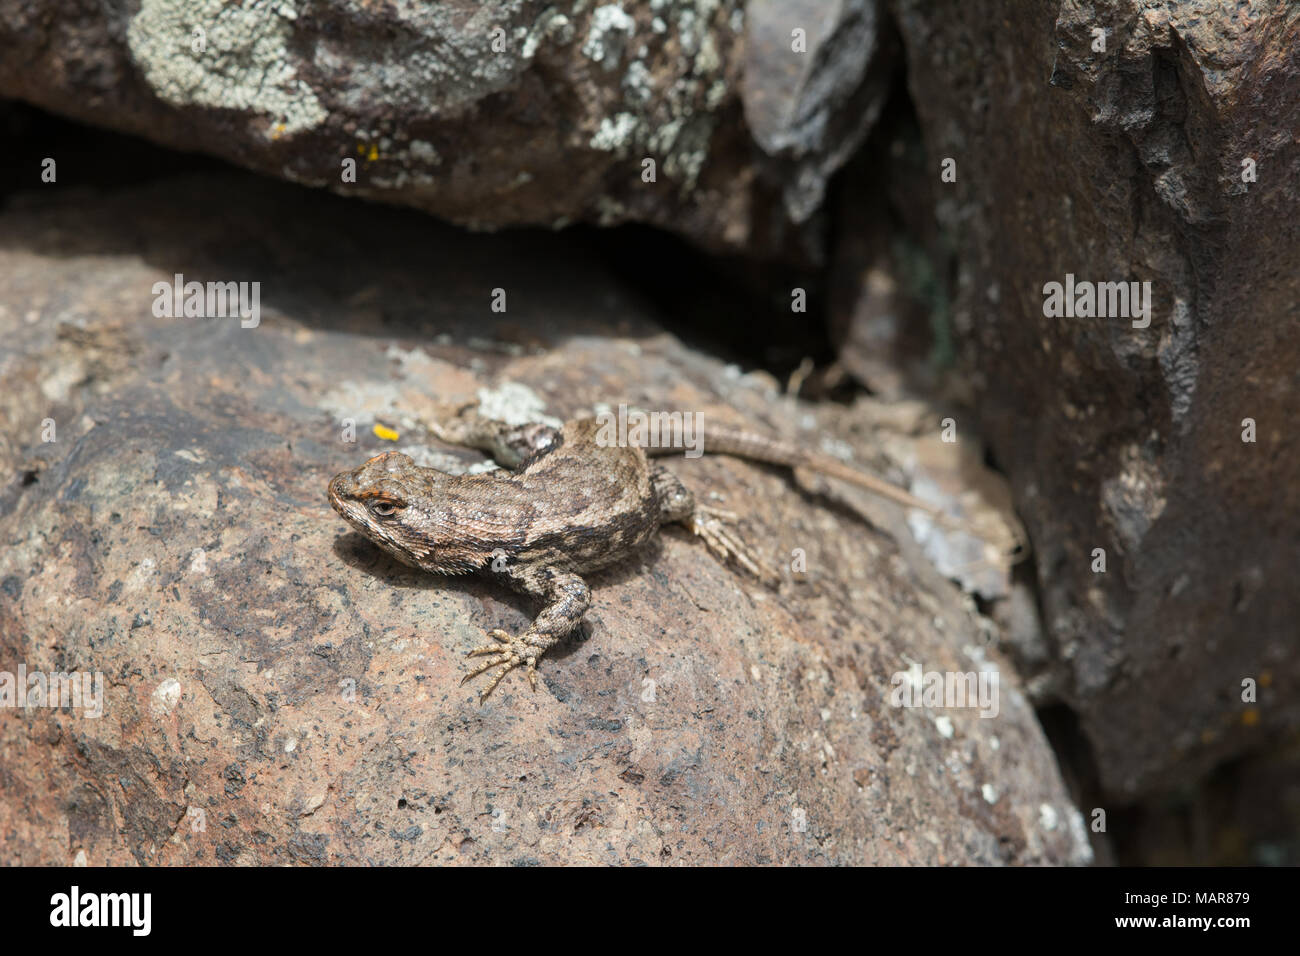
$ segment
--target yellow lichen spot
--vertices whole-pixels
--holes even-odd
[[[364,143],[357,143],[357,151],[358,155],[364,156],[366,148]]]
[[[273,124],[270,134],[270,138],[274,141],[279,139],[287,131],[287,126],[284,122]]]
[[[1260,672],[1258,679],[1258,686],[1262,688],[1267,688],[1271,685],[1273,678],[1271,671],[1265,670]]]
[[[377,145],[371,144],[367,157],[367,161],[376,161],[379,157]]]
[[[383,425],[376,423],[373,428],[374,433],[379,439],[390,441],[397,441],[399,437],[398,432]]]
[[[1244,711],[1241,716],[1241,721],[1244,726],[1251,727],[1257,726],[1260,720],[1259,711],[1253,707]]]

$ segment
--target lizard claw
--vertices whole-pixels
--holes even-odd
[[[487,634],[497,642],[468,651],[466,657],[491,656],[488,660],[462,678],[461,685],[486,672],[495,669],[487,685],[478,696],[481,705],[506,675],[516,667],[525,666],[532,690],[537,690],[537,678],[536,663],[543,649],[529,643],[526,638],[513,636],[500,629],[494,629]]]
[[[511,635],[500,629],[494,629],[488,632],[488,636],[499,642],[495,644],[491,644],[468,651],[465,656],[469,657],[508,653],[511,649],[510,645]]]
[[[724,522],[738,520],[732,513],[697,504],[688,524],[689,529],[703,540],[710,550],[724,562],[729,559],[739,564],[756,577],[773,587],[781,581],[779,573],[751,552]]]

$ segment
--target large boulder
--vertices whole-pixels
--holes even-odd
[[[237,4],[216,0],[147,0],[81,5],[72,10],[0,0],[0,93],[82,120],[144,136],[175,148],[204,151],[273,176],[415,207],[467,225],[651,222],[681,232],[710,247],[772,252],[799,245],[816,254],[816,231],[803,228],[816,214],[828,178],[855,147],[878,109],[891,61],[879,38],[878,0],[786,3],[751,0],[753,27],[737,0],[654,0],[648,3],[530,0],[470,0],[384,4],[337,0],[286,0]]]
[[[1294,4],[1281,0],[1236,3],[1032,0],[1008,15],[1001,4],[974,0],[893,0],[908,55],[909,83],[924,128],[941,221],[954,239],[960,268],[951,318],[982,383],[978,420],[1011,479],[1035,544],[1042,610],[1053,653],[1045,683],[1079,715],[1105,789],[1120,797],[1168,789],[1300,722],[1296,571],[1300,564],[1300,448],[1291,429],[1300,399],[1300,143],[1300,45]],[[1057,312],[1044,291],[1071,276],[1079,282],[1151,283],[1150,319]],[[955,183],[941,178],[944,160],[955,160]]]
[[[686,532],[668,529],[648,553],[591,579],[594,601],[584,632],[544,659],[536,693],[514,674],[480,707],[463,658],[489,628],[521,629],[533,609],[483,579],[436,579],[396,564],[341,523],[324,497],[329,476],[393,446],[448,469],[470,466],[477,456],[438,445],[421,424],[432,399],[478,394],[502,414],[566,416],[605,402],[697,410],[889,465],[860,426],[868,409],[816,408],[782,397],[765,375],[743,375],[683,346],[563,237],[468,237],[408,213],[315,196],[267,182],[209,177],[109,194],[46,190],[0,214],[0,672],[101,674],[103,695],[95,708],[0,708],[0,855],[5,863],[1064,863],[1090,860],[1088,836],[1024,694],[972,603],[927,564],[894,508],[838,485],[799,487],[783,472],[711,456],[671,464],[704,499],[739,515],[738,531],[773,564],[802,548],[807,567],[773,590],[716,560]],[[189,281],[260,281],[260,320],[160,317],[153,288],[179,274]],[[1001,674],[997,707],[892,706],[894,689],[938,673]],[[506,290],[506,313],[491,312],[495,287]],[[399,432],[396,444],[374,433],[376,423]]]

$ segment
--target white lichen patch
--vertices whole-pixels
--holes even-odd
[[[173,106],[202,106],[251,111],[271,119],[268,136],[290,135],[319,126],[328,115],[309,86],[295,75],[287,45],[297,12],[291,0],[252,0],[240,6],[222,0],[141,0],[139,11],[128,26],[127,39],[131,55],[158,97]]]
[[[697,75],[702,75],[716,73],[721,69],[722,63],[713,34],[705,31],[700,41],[698,53],[695,58],[692,71]]]
[[[419,140],[412,140],[408,146],[408,152],[412,159],[418,162],[430,165],[437,165],[442,162],[441,157],[433,145],[425,141]]]
[[[706,98],[706,107],[710,110],[714,110],[718,108],[726,97],[728,90],[727,84],[722,80],[715,80],[709,88]]]
[[[679,179],[688,186],[694,185],[707,158],[709,141],[712,134],[713,122],[706,114],[701,114],[692,121],[681,126],[673,144],[673,150],[664,162],[664,170],[669,176]]]
[[[545,403],[539,395],[526,385],[514,382],[504,382],[496,389],[482,388],[477,393],[480,414],[488,418],[514,425],[521,425],[539,421],[556,428],[563,426],[563,420],[545,414]]]
[[[652,77],[649,70],[642,60],[634,60],[629,65],[623,79],[623,88],[626,99],[629,103],[639,106],[646,104],[652,99],[653,93]]]
[[[345,380],[322,395],[317,404],[337,422],[352,422],[358,430],[367,429],[377,422],[406,427],[415,423],[397,413],[401,403],[401,387],[394,383],[359,383]]]
[[[684,124],[684,119],[676,118],[660,125],[656,130],[652,131],[648,137],[648,145],[651,150],[658,153],[669,153],[673,148]]]
[[[592,11],[583,53],[610,70],[618,58],[626,62],[621,81],[624,110],[599,116],[588,141],[591,148],[625,157],[631,155],[655,158],[660,171],[685,194],[694,189],[708,160],[716,113],[730,93],[725,66],[734,49],[720,47],[718,34],[738,3],[734,0],[651,0],[649,31],[641,30],[640,43],[635,42],[639,24],[617,4],[600,5]],[[608,205],[601,213],[601,222],[615,222],[622,214]]]
[[[678,16],[678,38],[682,50],[689,55],[695,55],[701,39],[699,32],[702,21],[692,9],[683,9]]]
[[[582,47],[582,52],[593,61],[600,63],[608,70],[617,66],[628,40],[635,30],[636,21],[617,4],[605,4],[595,9],[592,14],[588,35]]]
[[[531,60],[544,41],[552,41],[562,45],[572,41],[574,30],[570,19],[560,12],[548,9],[527,33],[522,46],[522,55],[527,60]]]
[[[597,150],[624,153],[628,151],[638,126],[637,118],[631,113],[623,112],[611,117],[607,116],[602,118],[599,129],[590,141],[590,146]]]

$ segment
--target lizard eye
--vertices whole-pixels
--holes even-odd
[[[368,506],[369,511],[373,514],[380,517],[392,517],[398,510],[398,505],[391,501],[383,500],[377,500],[370,503]]]

